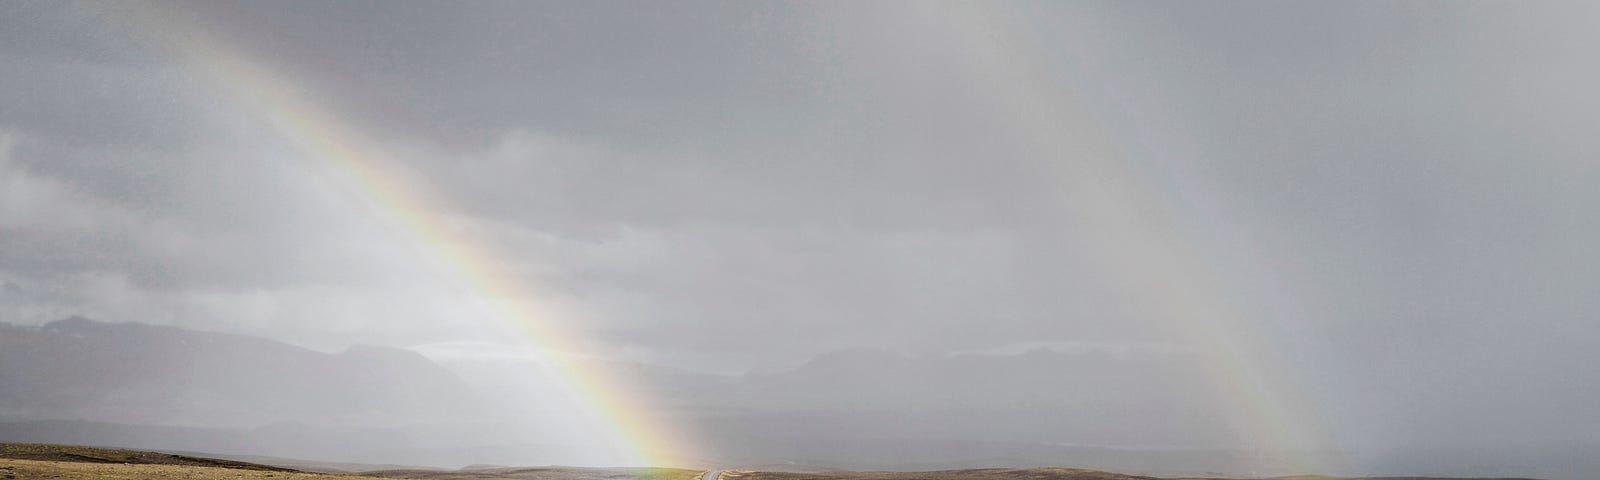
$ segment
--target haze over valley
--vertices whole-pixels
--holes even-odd
[[[52,1],[0,1],[0,443],[0,477],[194,476],[362,474],[390,478],[701,478],[707,480],[899,479],[906,474],[953,480],[1325,475],[1507,477],[1574,480],[1600,477],[1600,294],[1599,107],[1600,6],[1550,2],[674,2]]]

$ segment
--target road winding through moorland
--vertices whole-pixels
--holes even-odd
[[[707,470],[700,478],[700,480],[718,480],[719,477],[722,471],[720,470]]]

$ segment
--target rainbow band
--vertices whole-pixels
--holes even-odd
[[[403,234],[438,273],[473,295],[482,313],[499,326],[519,331],[540,354],[549,374],[588,411],[583,413],[606,429],[605,437],[625,455],[627,466],[686,466],[702,458],[680,425],[670,425],[645,401],[650,397],[604,371],[551,352],[565,351],[594,352],[603,350],[563,327],[554,319],[574,317],[539,299],[538,290],[502,267],[498,259],[507,258],[452,223],[454,209],[446,199],[420,182],[410,180],[389,154],[368,135],[314,101],[279,71],[251,61],[241,50],[232,48],[221,35],[212,35],[192,23],[177,23],[182,11],[128,11],[135,28],[177,56],[189,70],[206,79],[223,100],[233,103],[265,122],[306,156],[317,161],[340,183],[347,186],[395,231]]]
[[[1292,454],[1292,473],[1326,472],[1339,466],[1323,464],[1334,442],[1313,415],[1313,405],[1301,394],[1270,343],[1259,337],[1262,326],[1251,323],[1246,312],[1232,301],[1223,272],[1207,264],[1197,242],[1187,241],[1169,219],[1186,213],[1175,209],[1213,201],[1203,195],[1207,187],[1190,183],[1157,188],[1118,152],[1101,125],[1076,101],[1063,65],[1041,61],[1061,57],[1042,37],[1041,22],[1029,20],[1029,12],[998,10],[1015,4],[1000,2],[949,2],[933,7],[967,49],[963,52],[975,72],[983,72],[1001,110],[995,117],[1015,120],[1013,127],[1044,175],[1059,182],[1060,203],[1072,213],[1074,225],[1096,230],[1091,247],[1102,262],[1101,270],[1122,288],[1158,289],[1159,304],[1138,306],[1158,325],[1195,348],[1207,360],[1203,366],[1220,399],[1233,410],[1234,430],[1249,447]],[[1188,196],[1163,202],[1162,193],[1174,190]],[[1196,180],[1173,175],[1180,182]]]
[[[1159,216],[1168,212],[1105,138],[1100,125],[1077,106],[1057,67],[1037,60],[1055,57],[1029,32],[1035,25],[1018,17],[1024,13],[996,11],[1007,3],[973,2],[918,6],[941,9],[932,13],[952,27],[975,70],[984,74],[1001,110],[997,116],[1016,120],[1015,130],[1044,171],[1063,183],[1060,193],[1075,222],[1101,230],[1107,238],[1095,248],[1106,257],[1105,269],[1123,285],[1158,285],[1166,302],[1145,312],[1208,355],[1207,371],[1242,423],[1235,428],[1253,438],[1257,446],[1289,451],[1317,451],[1333,444],[1309,414],[1309,404],[1295,392],[1272,352],[1238,306],[1230,303],[1220,275]],[[289,80],[192,25],[180,25],[159,13],[144,12],[139,19],[147,33],[182,59],[189,68],[210,78],[225,100],[235,102],[267,123],[311,158],[320,160],[398,231],[404,233],[442,274],[474,294],[489,318],[522,331],[535,346],[585,351],[590,343],[550,321],[558,313],[531,293],[538,291],[499,267],[494,250],[451,225],[448,202],[418,182],[410,181],[387,159],[392,157],[353,126],[311,100]],[[552,372],[607,428],[615,442],[630,452],[634,465],[679,465],[698,456],[681,427],[649,414],[641,395],[614,377],[551,355]],[[1305,470],[1324,469],[1328,466],[1307,464]]]

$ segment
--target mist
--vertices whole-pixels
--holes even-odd
[[[57,2],[0,3],[0,439],[395,465],[458,467],[471,464],[895,470],[1062,465],[1156,475],[1494,475],[1570,479],[1599,476],[1600,334],[1600,190],[1596,7],[1574,3],[1362,2],[789,3]]]

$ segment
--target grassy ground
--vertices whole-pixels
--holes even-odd
[[[121,480],[146,479],[224,479],[369,480],[392,479],[467,480],[486,479],[529,480],[696,480],[702,472],[695,470],[656,468],[575,468],[571,467],[495,468],[464,470],[382,470],[351,475],[303,472],[285,468],[238,461],[141,451],[47,444],[0,443],[0,480],[23,480],[56,478]]]
[[[614,479],[689,480],[698,477],[698,472],[673,470],[658,473],[652,469],[634,474],[601,474],[579,471],[601,469],[572,469],[552,468],[530,469],[502,469],[478,471],[396,471],[374,472],[375,476],[295,472],[279,470],[255,470],[207,466],[168,464],[134,464],[70,461],[21,460],[0,458],[0,480],[72,479],[121,480],[262,480],[383,480],[387,478],[409,478],[443,480],[509,479],[578,480]]]
[[[0,443],[0,480],[69,479],[131,480],[140,479],[160,480],[177,479],[371,480],[392,479],[455,480],[697,480],[701,472],[694,470],[655,468],[586,468],[564,467],[496,468],[453,470],[381,470],[350,475],[305,472],[253,463],[150,452],[60,445]],[[1031,468],[1027,469],[986,469],[916,472],[855,472],[797,473],[738,471],[725,471],[719,480],[1163,480],[1157,478],[1069,468]],[[1330,477],[1282,477],[1275,480],[1341,480]],[[1420,477],[1393,477],[1386,480],[1439,480]]]
[[[0,459],[0,479],[10,480],[57,479],[141,480],[212,479],[337,480],[362,480],[370,477],[262,470],[253,470],[219,467],[165,464],[134,464]]]
[[[15,443],[0,443],[0,459],[87,463],[118,464],[139,464],[212,467],[244,470],[290,472],[294,470],[270,466],[236,461],[139,451],[62,445]]]

